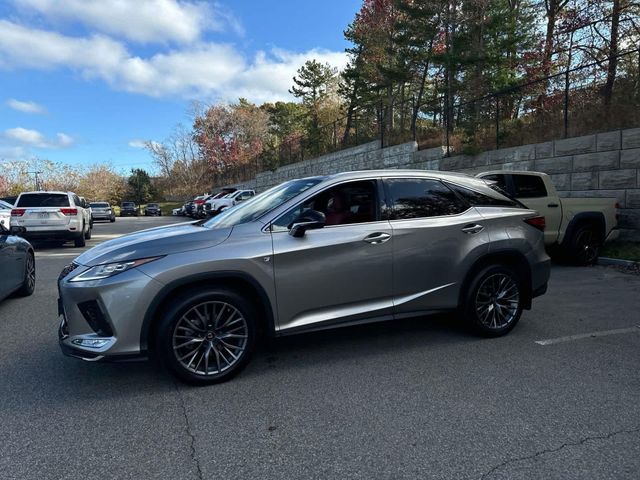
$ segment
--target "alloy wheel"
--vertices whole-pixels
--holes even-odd
[[[198,375],[207,376],[214,376],[224,372],[239,362],[247,348],[248,336],[248,328],[246,319],[239,310],[229,303],[218,301],[209,301],[197,305],[189,309],[177,322],[173,333],[172,344],[175,357],[180,365],[187,370]]]
[[[578,235],[576,242],[577,249],[576,252],[576,257],[581,264],[590,264],[594,262],[598,254],[598,243],[595,234],[591,229],[583,229]]]
[[[35,287],[36,277],[35,264],[35,260],[33,255],[29,254],[26,261],[26,279],[28,287],[32,291]]]
[[[481,284],[476,294],[475,307],[478,318],[482,324],[491,329],[501,329],[507,326],[514,321],[518,313],[519,303],[519,289],[517,284],[511,276],[501,273],[497,273],[487,277]]]

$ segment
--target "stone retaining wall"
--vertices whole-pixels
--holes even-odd
[[[261,172],[254,180],[236,185],[236,187],[251,188],[262,191],[289,179],[347,171],[386,168],[401,168],[457,171],[473,174],[490,170],[528,170],[541,171],[549,174],[562,197],[615,197],[622,206],[620,224],[625,230],[622,236],[640,240],[640,128],[634,128],[484,152],[477,155],[457,155],[446,158],[444,148],[418,150],[416,141],[381,149],[378,141],[372,142],[282,167],[272,172]]]

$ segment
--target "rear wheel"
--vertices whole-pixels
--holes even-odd
[[[584,266],[594,264],[599,255],[602,242],[601,236],[596,228],[593,224],[585,224],[578,227],[573,234],[568,246],[568,254],[572,264]]]
[[[156,353],[163,364],[176,376],[185,382],[201,385],[219,383],[230,379],[239,373],[247,364],[253,351],[256,337],[256,315],[252,304],[233,291],[221,289],[208,289],[180,296],[170,305],[158,326],[155,339]]]
[[[28,252],[25,265],[25,270],[23,282],[19,290],[17,290],[15,295],[20,297],[24,297],[29,296],[33,294],[35,289],[36,277],[35,260],[33,252]]]
[[[522,283],[516,273],[506,266],[498,265],[490,265],[478,272],[469,285],[466,298],[462,308],[462,314],[465,320],[480,334],[484,336],[495,337],[507,334],[518,322],[522,312],[522,302],[523,298]]]
[[[81,234],[74,239],[74,246],[79,248],[81,247],[85,247],[86,245],[86,241],[85,234],[83,233],[79,233]]]

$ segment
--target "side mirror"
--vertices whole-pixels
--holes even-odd
[[[27,231],[27,229],[25,227],[21,226],[11,226],[9,230],[10,234],[15,235],[21,235],[26,233]]]
[[[324,213],[313,210],[307,210],[301,214],[298,218],[295,219],[290,228],[289,233],[293,237],[297,238],[304,237],[306,230],[319,229],[324,227],[326,223],[326,218]]]

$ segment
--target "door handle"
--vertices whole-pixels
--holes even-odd
[[[555,203],[552,203],[548,204],[548,207],[551,208],[555,208],[559,207],[559,204]]]
[[[363,239],[363,241],[372,244],[379,244],[383,243],[387,241],[391,238],[391,235],[383,232],[377,232],[369,235]]]
[[[477,224],[469,224],[462,228],[462,232],[469,234],[475,234],[480,232],[485,228],[481,225]]]

